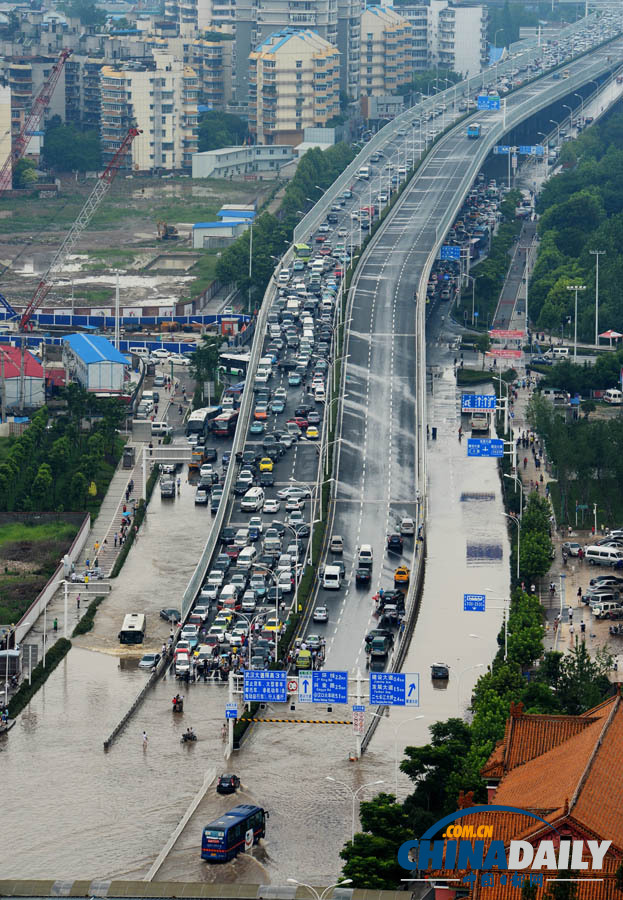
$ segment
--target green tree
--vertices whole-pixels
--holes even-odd
[[[94,0],[72,0],[61,5],[61,7],[68,16],[79,19],[83,25],[88,25],[95,26],[104,24],[106,20],[106,15],[104,11],[98,8]]]
[[[535,532],[528,532],[521,540],[519,559],[520,573],[523,578],[530,582],[545,575],[549,570],[551,563],[551,542],[548,537]]]
[[[40,509],[48,510],[53,508],[53,479],[51,467],[46,463],[42,463],[39,467],[32,486],[31,497]]]
[[[248,126],[246,122],[236,115],[214,111],[204,112],[199,120],[198,133],[198,145],[199,151],[204,151],[220,149],[224,147],[241,145],[248,135]]]
[[[85,508],[88,488],[88,483],[84,474],[80,471],[74,473],[71,480],[70,493],[71,507],[76,510],[81,510]]]
[[[75,125],[63,125],[57,115],[48,124],[45,134],[43,153],[43,161],[47,167],[59,172],[86,171],[95,171],[101,167],[101,150],[99,134],[95,131],[80,131]]]
[[[216,382],[219,359],[219,354],[222,343],[222,338],[212,335],[203,335],[201,342],[193,354],[191,360],[191,373],[197,384],[197,391],[200,405],[204,400],[203,385],[205,381],[211,381]]]
[[[16,189],[27,189],[37,182],[38,177],[36,171],[36,167],[33,161],[29,159],[20,159],[14,167],[13,172],[13,187]]]

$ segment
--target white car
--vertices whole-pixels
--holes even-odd
[[[201,466],[200,471],[200,477],[207,476],[212,476],[214,470],[212,464],[206,463]]]
[[[280,508],[280,501],[276,499],[266,499],[264,503],[263,510],[263,514],[274,514],[278,512]]]
[[[292,580],[293,576],[291,570],[285,570],[280,573],[278,581],[278,587],[282,590],[284,594],[292,592]]]
[[[343,227],[338,230],[338,237],[342,238],[347,237],[349,232],[346,228]]]
[[[277,493],[278,499],[285,500],[291,497],[295,497],[299,499],[303,499],[311,497],[311,490],[308,488],[297,486],[289,486],[278,491]]]
[[[191,361],[189,358],[179,354],[171,354],[168,358],[168,362],[173,364],[175,366],[182,366],[187,367],[191,365]]]
[[[294,510],[287,516],[287,524],[295,527],[304,524],[305,520],[303,514],[300,510]]]
[[[297,497],[288,497],[285,504],[285,510],[288,512],[304,509],[305,502],[303,498]]]
[[[171,355],[170,351],[163,348],[158,348],[158,349],[151,351],[151,356],[157,359],[168,359]]]

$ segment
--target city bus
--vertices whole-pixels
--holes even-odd
[[[144,614],[127,614],[124,618],[121,630],[117,636],[121,644],[134,644],[143,642],[146,632],[146,618]]]
[[[294,251],[295,257],[307,261],[310,259],[312,254],[312,250],[310,246],[304,243],[298,243],[294,245]]]
[[[210,862],[226,862],[234,858],[238,853],[248,851],[265,836],[265,826],[269,813],[260,807],[242,804],[235,807],[204,827],[202,837],[201,858]]]
[[[213,406],[202,408],[191,413],[187,421],[186,428],[186,438],[196,434],[199,443],[206,439],[214,421],[222,412],[222,406]]]
[[[221,380],[229,381],[229,378],[242,379],[246,378],[247,371],[250,359],[250,352],[246,351],[242,353],[221,353],[219,356],[219,371],[225,377]]]
[[[481,124],[476,123],[468,125],[466,134],[468,139],[478,139],[481,135]]]
[[[237,410],[226,410],[213,420],[212,427],[212,432],[215,437],[227,437],[234,434],[239,414]]]

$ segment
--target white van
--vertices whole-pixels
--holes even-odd
[[[373,564],[373,553],[372,546],[368,544],[362,544],[359,550],[358,559],[358,566],[371,568]]]
[[[247,546],[242,550],[238,556],[236,563],[237,568],[247,570],[253,566],[257,558],[257,549],[253,546]]]
[[[148,401],[153,405],[155,403],[154,392],[152,391],[143,391],[141,398],[141,402]]]
[[[553,347],[551,352],[554,358],[563,359],[569,357],[569,347]]]
[[[368,166],[364,166],[359,169],[356,176],[358,179],[369,180],[370,176],[370,171]]]
[[[620,390],[614,389],[609,389],[604,393],[603,398],[604,402],[608,403],[612,405],[621,405],[623,402],[623,394]]]
[[[596,565],[615,566],[618,562],[623,568],[623,551],[616,548],[600,545],[588,546],[585,552],[585,557],[590,565]]]
[[[331,589],[336,590],[341,587],[341,569],[337,566],[326,565],[323,575],[322,585],[324,589]]]
[[[260,486],[256,486],[249,489],[243,497],[240,505],[241,511],[246,511],[255,512],[261,510],[264,504],[265,496],[264,491]]]
[[[314,389],[314,398],[315,402],[324,402],[326,398],[326,392],[324,386],[320,385]]]
[[[162,437],[171,434],[174,429],[165,422],[151,422],[151,436],[157,436]]]
[[[134,355],[140,357],[144,359],[148,358],[150,356],[150,352],[148,348],[144,347],[130,347],[129,352]]]

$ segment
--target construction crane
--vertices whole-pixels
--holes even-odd
[[[38,130],[45,110],[49,105],[56,86],[67,60],[73,52],[71,49],[64,49],[38,93],[19,133],[13,142],[11,150],[0,171],[0,194],[12,189],[12,175],[15,165],[21,160],[25,153],[33,132]]]
[[[86,201],[81,211],[61,245],[54,256],[47,270],[41,279],[29,303],[20,320],[20,330],[24,331],[34,313],[41,305],[51,287],[54,273],[62,267],[78,239],[87,226],[109,189],[112,182],[116,176],[133,141],[142,131],[135,127],[130,127],[123,141],[105,170],[99,178],[93,190]]]

